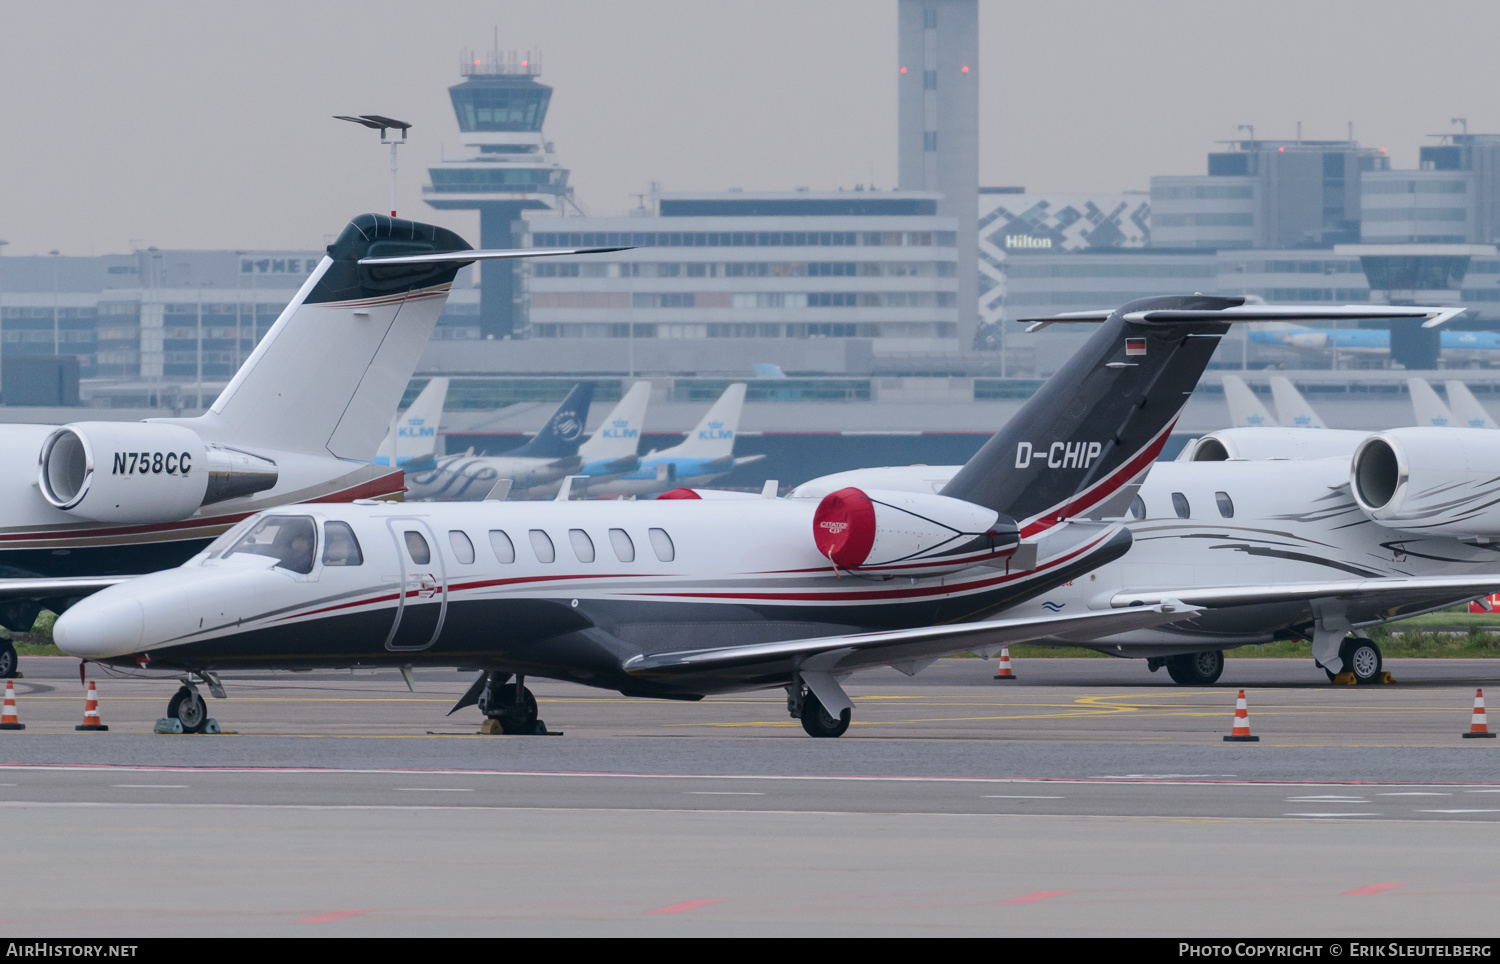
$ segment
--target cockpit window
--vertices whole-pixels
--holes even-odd
[[[316,528],[313,519],[307,516],[268,516],[258,522],[226,553],[225,557],[240,553],[270,556],[276,559],[278,567],[302,574],[311,573],[315,556]]]
[[[347,523],[336,521],[325,522],[324,534],[323,565],[328,566],[358,566],[363,564],[362,554],[359,544],[351,528]]]

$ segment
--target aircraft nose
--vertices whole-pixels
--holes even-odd
[[[139,649],[144,629],[144,614],[140,603],[132,597],[101,598],[97,596],[82,601],[70,608],[57,619],[53,631],[54,642],[66,654],[81,658],[104,658],[129,654]]]

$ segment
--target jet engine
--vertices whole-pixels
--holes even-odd
[[[206,442],[186,427],[145,422],[82,422],[59,427],[46,438],[40,452],[39,488],[49,504],[85,519],[115,523],[149,523],[183,520],[205,505],[252,494],[275,486],[279,473],[274,461]]]
[[[1355,452],[1351,465],[1350,487],[1355,500],[1374,522],[1385,527],[1420,534],[1487,540],[1500,538],[1500,440],[1495,433],[1472,429],[1419,427],[1392,430],[1369,437]]]
[[[983,506],[939,495],[847,487],[825,495],[814,512],[813,535],[819,552],[843,569],[885,575],[937,575],[1008,557],[1016,551],[1020,537],[1015,522]]]
[[[1266,426],[1231,428],[1210,433],[1190,442],[1179,456],[1178,461],[1270,460],[1275,459],[1301,460],[1334,457],[1349,457],[1369,433],[1347,430],[1296,428]]]

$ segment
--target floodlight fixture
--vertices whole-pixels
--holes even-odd
[[[337,119],[358,124],[371,129],[380,130],[381,144],[391,146],[390,162],[391,182],[391,216],[396,218],[397,182],[397,148],[406,142],[408,130],[414,125],[410,123],[381,115],[332,115]],[[388,138],[388,130],[400,130],[401,136],[399,140],[392,136]]]

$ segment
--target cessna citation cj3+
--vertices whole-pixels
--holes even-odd
[[[445,228],[365,214],[351,222],[211,408],[199,417],[152,419],[138,423],[85,421],[58,427],[18,424],[0,426],[0,441],[8,455],[0,473],[0,607],[0,626],[24,632],[43,606],[60,612],[79,597],[137,574],[182,564],[235,522],[272,505],[400,496],[401,471],[370,464],[461,265],[478,260],[575,253],[593,249],[477,252]],[[15,651],[7,641],[0,648],[0,675],[14,675]]]
[[[1119,517],[1163,445],[1229,322],[1259,318],[1234,299],[1195,296],[1145,299],[1111,312],[1091,339],[937,494],[846,487],[817,500],[763,497],[532,503],[356,504],[264,513],[244,521],[184,566],[107,589],[73,607],[56,623],[55,639],[65,653],[106,663],[184,673],[172,710],[188,729],[206,719],[194,677],[216,689],[219,670],[425,664],[484,668],[459,707],[475,703],[507,732],[530,732],[538,723],[525,675],[566,679],[641,696],[693,699],[719,692],[785,686],[789,710],[813,736],[838,736],[849,726],[852,706],[838,680],[858,668],[887,664],[912,674],[946,653],[969,650],[987,655],[1005,644],[1037,638],[1090,639],[1152,626],[1193,614],[1170,600],[1079,613],[984,620],[1124,554],[1132,541]],[[1385,309],[1395,317],[1432,317],[1426,308]]]

